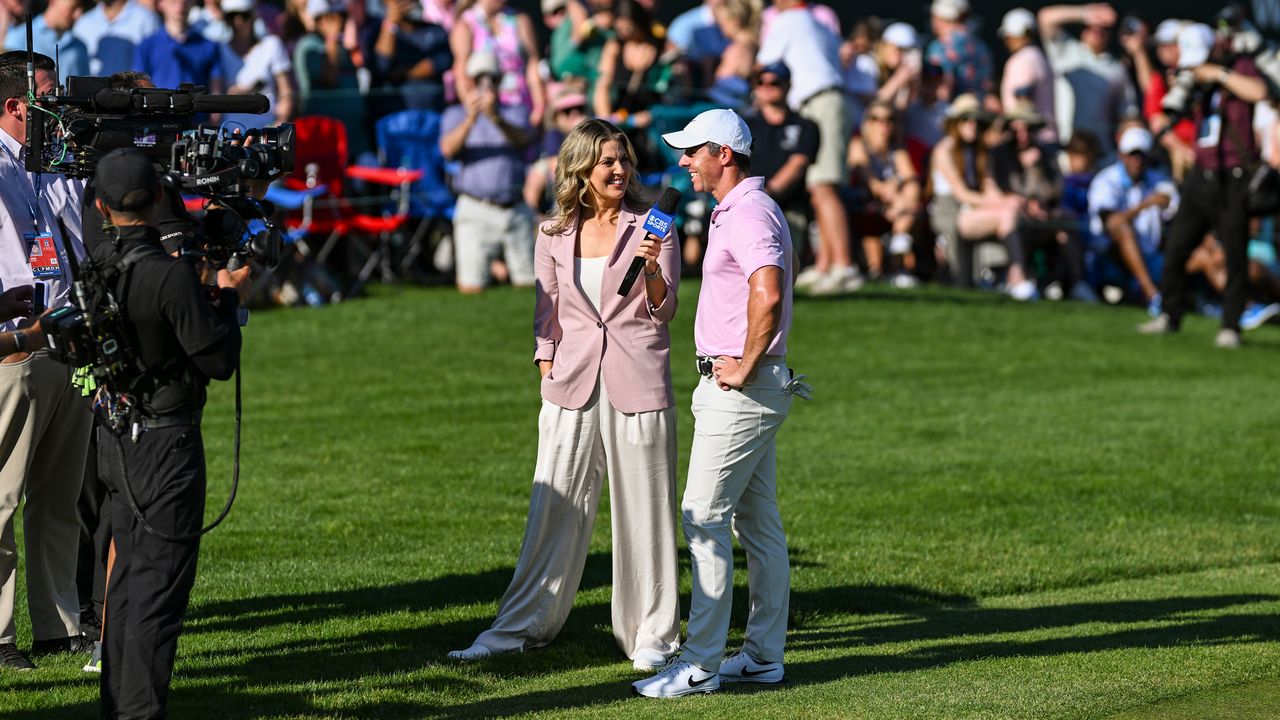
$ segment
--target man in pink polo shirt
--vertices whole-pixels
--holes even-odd
[[[785,362],[787,336],[791,323],[794,258],[788,226],[780,208],[764,190],[762,177],[750,177],[751,134],[744,120],[731,110],[711,110],[698,115],[684,130],[663,135],[668,145],[684,151],[679,165],[689,170],[695,191],[712,193],[719,205],[713,211],[695,323],[695,341],[702,378],[692,398],[695,432],[683,505],[683,523],[692,558],[693,588],[687,640],[678,659],[655,676],[632,684],[635,693],[650,697],[671,697],[717,690],[723,682],[781,682],[790,582],[787,544],[776,501],[776,434],[789,413],[793,394],[807,398],[810,388],[792,375]],[[735,529],[748,558],[750,609],[743,651],[724,658],[732,601],[732,542]]]

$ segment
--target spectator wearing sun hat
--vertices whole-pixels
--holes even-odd
[[[950,99],[968,93],[974,94],[981,102],[986,95],[994,92],[994,77],[992,67],[991,52],[984,42],[970,29],[967,22],[970,9],[968,0],[934,0],[930,7],[931,26],[935,36],[925,50],[925,62],[940,66]]]
[[[1025,99],[1046,122],[1036,137],[1041,143],[1056,144],[1058,140],[1054,94],[1054,76],[1044,52],[1033,40],[1033,33],[1036,23],[1035,16],[1026,8],[1015,8],[1004,15],[997,33],[1003,40],[1010,54],[1005,64],[1000,85],[1000,98],[1002,107],[1006,109],[1017,107],[1020,99]]]
[[[440,148],[444,157],[460,164],[453,186],[458,195],[454,219],[454,240],[457,289],[465,293],[480,293],[491,283],[490,263],[500,250],[513,286],[532,286],[535,281],[533,216],[523,200],[529,146],[534,139],[527,106],[519,102],[506,103],[497,89],[503,74],[497,55],[484,50],[472,53],[463,69],[474,90],[468,101],[447,108],[441,120]]]

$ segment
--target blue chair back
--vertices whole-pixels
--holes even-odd
[[[386,167],[401,167],[423,171],[423,178],[411,186],[410,213],[412,217],[431,219],[444,217],[452,219],[455,198],[446,184],[444,173],[445,161],[439,148],[441,113],[427,110],[411,109],[387,115],[376,123],[376,136],[380,155]]]

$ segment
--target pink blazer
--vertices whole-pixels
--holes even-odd
[[[601,310],[598,314],[574,279],[576,225],[557,235],[548,235],[540,228],[535,248],[536,296],[534,319],[535,361],[554,360],[553,370],[541,381],[541,396],[548,401],[570,410],[582,409],[591,398],[600,374],[613,408],[625,413],[646,412],[674,406],[669,357],[670,343],[668,324],[676,314],[680,264],[679,244],[674,228],[663,240],[659,263],[668,290],[662,306],[650,309],[642,275],[625,298],[616,292],[643,238],[644,213],[631,213],[624,207],[619,215],[617,240],[603,274]]]

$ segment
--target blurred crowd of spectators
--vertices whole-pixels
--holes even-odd
[[[358,165],[403,165],[379,142],[383,120],[406,112],[422,118],[440,157],[421,170],[439,174],[450,203],[445,227],[435,226],[421,264],[450,274],[462,291],[480,291],[496,279],[529,284],[535,223],[552,208],[556,152],[565,133],[586,116],[608,118],[631,136],[646,184],[671,184],[687,193],[681,215],[687,271],[696,272],[710,199],[694,195],[659,136],[711,106],[735,108],[746,116],[756,139],[751,165],[789,216],[804,265],[797,285],[814,295],[853,292],[872,280],[909,288],[925,280],[996,288],[1021,301],[1041,297],[1136,302],[1157,316],[1168,309],[1160,287],[1173,262],[1179,301],[1211,315],[1247,295],[1246,330],[1280,312],[1273,216],[1251,212],[1241,245],[1216,215],[1185,221],[1172,252],[1166,239],[1189,177],[1255,178],[1262,164],[1278,166],[1276,51],[1249,23],[1247,8],[1230,4],[1208,23],[1119,13],[1108,4],[1057,5],[981,19],[966,0],[933,0],[928,27],[867,16],[845,27],[830,6],[788,0],[708,0],[662,24],[661,0],[543,0],[535,17],[498,0],[204,0],[103,0],[91,8],[80,0],[49,0],[34,25],[36,51],[58,56],[61,76],[143,70],[162,88],[189,81],[217,92],[267,94],[273,105],[263,116],[227,118],[255,128],[317,115],[337,120],[344,129],[348,160]],[[0,22],[8,22],[7,49],[25,47],[19,0],[0,0]],[[284,275],[279,300],[302,302],[305,295]],[[979,29],[994,26],[1004,47],[993,53]],[[394,228],[397,241],[414,234],[408,223]]]

